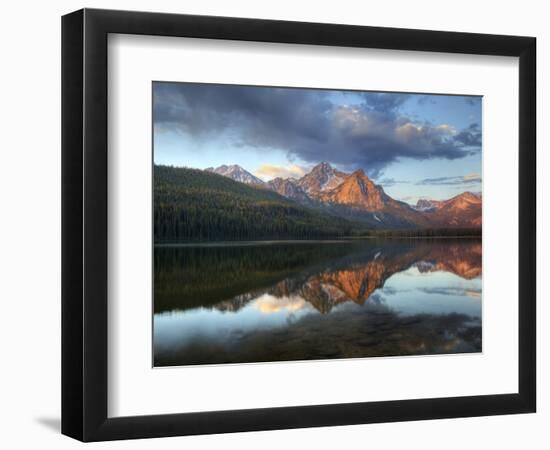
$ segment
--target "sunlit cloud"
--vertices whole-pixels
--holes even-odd
[[[264,295],[253,306],[263,314],[270,314],[280,312],[282,311],[295,312],[302,310],[309,304],[301,297],[283,297],[279,298],[268,295]]]
[[[467,297],[477,299],[481,299],[481,290],[466,290],[465,293]]]
[[[476,173],[471,173],[473,174],[468,174],[463,177],[465,182],[476,181],[481,181],[481,179],[480,175]]]
[[[467,289],[456,287],[437,287],[433,288],[423,288],[419,290],[428,294],[433,294],[447,296],[465,296],[469,298],[477,299],[481,299],[481,290],[475,289]]]
[[[462,176],[455,176],[432,178],[428,178],[421,180],[416,183],[418,185],[469,185],[479,183],[482,181],[481,174],[473,173]]]
[[[255,175],[265,180],[269,180],[278,177],[285,179],[288,178],[300,178],[305,175],[308,171],[304,167],[294,164],[287,166],[283,166],[268,164],[263,164],[255,171]]]

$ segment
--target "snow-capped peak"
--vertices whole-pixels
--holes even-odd
[[[222,165],[216,168],[208,168],[205,170],[212,172],[225,176],[239,182],[247,184],[260,185],[266,184],[260,179],[256,177],[249,172],[244,169],[238,165],[234,164],[232,165]]]

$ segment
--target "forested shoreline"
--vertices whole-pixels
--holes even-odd
[[[308,208],[267,189],[255,188],[232,180],[217,174],[194,169],[168,167],[155,165],[154,170],[154,239],[156,243],[169,242],[183,242],[261,240],[355,238],[436,237],[474,237],[481,236],[481,229],[448,228],[377,230],[369,229],[366,225],[330,215],[313,208]]]
[[[344,219],[328,216],[314,210],[306,208],[271,191],[264,189],[253,188],[219,175],[198,170],[155,166],[154,179],[154,231],[155,241],[201,241],[224,240],[299,239],[314,239],[346,236],[352,232],[352,224]]]

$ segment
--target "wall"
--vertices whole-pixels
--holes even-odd
[[[0,335],[3,359],[0,391],[2,432],[0,438],[4,448],[30,448],[37,446],[63,449],[76,447],[79,443],[59,435],[60,321],[60,15],[85,6],[100,8],[149,10],[186,13],[283,19],[537,36],[538,42],[539,175],[550,166],[549,158],[541,150],[550,138],[542,108],[550,104],[547,86],[550,67],[550,35],[544,1],[482,2],[466,0],[444,4],[440,1],[357,2],[342,0],[337,2],[257,1],[234,0],[230,2],[207,0],[188,2],[114,0],[110,2],[90,0],[84,3],[72,1],[40,2],[21,1],[4,4],[0,22],[2,54],[1,82],[2,146],[0,172],[2,216],[0,235],[3,274],[0,289],[3,308]],[[114,445],[120,448],[174,448],[184,445],[194,448],[292,448],[313,445],[317,448],[352,447],[446,449],[483,448],[548,448],[550,441],[547,429],[550,418],[550,390],[539,382],[539,412],[535,415],[494,417],[241,434],[97,444],[96,449]],[[543,354],[550,337],[547,323],[550,309],[540,300],[550,287],[547,280],[539,286],[539,381],[548,377],[550,356]],[[539,230],[550,225],[547,211],[542,212],[542,197],[548,198],[550,184],[539,177]],[[541,253],[548,248],[549,238],[539,243],[539,276],[548,266],[548,258]]]

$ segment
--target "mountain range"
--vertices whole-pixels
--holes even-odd
[[[453,274],[467,280],[481,276],[481,243],[475,241],[459,245],[455,244],[438,246],[415,246],[401,253],[385,254],[375,250],[364,254],[352,264],[347,264],[345,258],[341,263],[341,268],[337,261],[332,268],[310,274],[306,273],[293,277],[285,278],[270,288],[264,291],[277,299],[292,298],[305,300],[321,313],[326,314],[339,304],[351,301],[361,305],[365,304],[376,290],[383,287],[390,277],[411,267],[416,267],[422,273],[441,271]],[[260,289],[254,295],[240,296],[215,304],[213,308],[224,311],[238,311],[247,305],[251,300],[255,299],[262,290]],[[471,291],[469,295],[478,296],[479,292]]]
[[[201,246],[189,247],[183,254],[180,248],[169,246],[156,253],[155,268],[155,312],[190,309],[200,307],[211,307],[225,311],[236,311],[265,294],[278,302],[290,299],[303,299],[322,313],[328,312],[337,304],[350,301],[363,304],[394,275],[414,267],[421,273],[446,272],[467,280],[478,278],[482,273],[482,242],[476,239],[458,240],[448,239],[431,241],[398,239],[383,242],[355,240],[343,240],[339,245],[280,243],[276,246],[211,246],[207,252]],[[216,271],[209,270],[213,264],[218,264]]]
[[[360,223],[376,229],[419,228],[439,227],[444,228],[480,228],[482,220],[482,196],[469,192],[464,192],[450,199],[441,201],[421,199],[414,206],[402,201],[396,200],[386,194],[381,186],[374,183],[361,169],[349,174],[336,169],[326,162],[321,162],[301,178],[275,178],[266,183],[238,165],[225,165],[205,170],[260,189],[268,189],[307,208],[313,208],[329,215]]]

